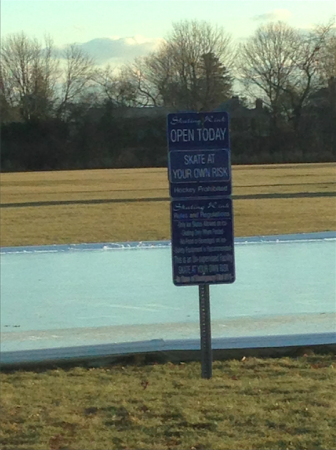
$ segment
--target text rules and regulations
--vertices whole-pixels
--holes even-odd
[[[175,200],[171,201],[172,236],[173,280],[175,285],[190,285],[232,283],[235,279],[232,209],[232,201],[229,197],[220,199],[191,199]]]

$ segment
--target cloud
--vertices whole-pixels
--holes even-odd
[[[292,15],[292,14],[289,10],[285,9],[275,9],[273,10],[268,12],[264,14],[258,15],[253,17],[253,20],[258,21],[270,21],[279,20],[284,21],[289,19]]]
[[[86,28],[83,26],[79,24],[75,24],[72,26],[72,30],[74,30],[76,32],[81,33],[86,31]]]
[[[109,62],[125,62],[133,59],[137,57],[144,56],[155,50],[161,42],[161,39],[149,39],[141,35],[136,35],[129,37],[124,37],[114,36],[106,38],[97,38],[84,43],[76,44],[79,48],[86,52],[89,56],[93,57],[97,64],[103,64]]]

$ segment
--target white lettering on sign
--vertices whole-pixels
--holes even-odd
[[[219,117],[215,117],[215,119],[213,115],[206,115],[204,119],[205,124],[207,122],[226,122],[225,116]]]
[[[208,123],[206,122],[215,123],[221,123],[219,122],[226,123],[227,121],[225,115],[219,117],[211,115],[206,115],[204,118],[200,119],[186,118],[186,119],[179,117],[176,116],[171,118],[170,123],[170,124],[174,126],[178,124],[196,124],[199,126],[203,123],[201,122]]]
[[[183,180],[187,179],[192,178],[192,173],[191,169],[176,169],[172,171],[175,179]]]
[[[193,172],[194,178],[198,178],[211,177],[211,172],[209,168],[195,168]]]
[[[195,129],[183,128],[173,129],[170,132],[170,141],[174,143],[179,142],[194,142],[196,137],[198,141],[209,142],[221,140],[225,140],[226,128],[197,128],[196,131],[197,133],[195,137]]]
[[[184,155],[184,163],[185,165],[206,164],[214,164],[215,162],[215,154],[213,153],[206,155],[203,152],[202,154]]]
[[[184,119],[177,117],[173,117],[171,120],[171,125],[182,124],[192,124],[194,123],[199,125],[201,124],[201,120],[199,119],[193,119],[187,118],[189,119]]]
[[[213,167],[212,170],[212,177],[220,178],[221,177],[228,176],[227,169],[228,168],[223,167],[219,167],[217,168]]]
[[[181,188],[174,186],[173,189],[173,193],[186,194],[190,194],[192,195],[196,193],[196,189],[194,188],[186,188],[188,187]]]
[[[197,191],[200,192],[224,192],[228,190],[228,186],[207,186],[205,187],[201,185],[202,186],[198,186]]]
[[[185,165],[204,164],[206,164],[206,161],[205,154],[195,154],[193,155],[185,155],[184,157],[184,161]]]
[[[219,168],[214,167],[210,168],[205,167],[203,168],[196,168],[192,170],[188,168],[189,169],[173,169],[173,174],[174,180],[180,180],[212,178],[223,178],[228,176],[227,168],[223,167],[217,167]]]
[[[222,128],[213,129],[215,128],[197,128],[198,136],[198,140],[207,142],[208,141],[225,140],[226,128],[222,129]]]
[[[195,130],[193,129],[176,129],[178,130],[173,129],[170,133],[170,138],[171,142],[190,142],[194,141],[195,135]]]

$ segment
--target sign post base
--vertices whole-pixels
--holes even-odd
[[[201,352],[202,378],[209,379],[212,377],[212,357],[211,334],[211,329],[210,306],[210,290],[209,285],[203,284],[205,285],[199,285],[199,301],[200,323]]]

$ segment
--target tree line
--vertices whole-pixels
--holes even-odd
[[[223,28],[203,21],[182,21],[173,24],[171,30],[155,52],[114,69],[111,65],[97,66],[95,61],[76,44],[69,45],[62,52],[56,48],[51,37],[47,36],[43,42],[20,33],[3,37],[1,45],[0,92],[2,150],[1,155],[2,170],[48,170],[81,168],[159,166],[166,165],[165,113],[177,111],[197,111],[228,110],[231,116],[232,136],[232,157],[234,163],[305,161],[333,161],[336,155],[336,110],[335,91],[336,69],[336,36],[332,21],[307,31],[296,29],[282,22],[274,22],[261,26],[247,39],[237,44]]]

